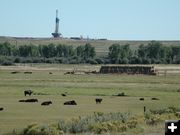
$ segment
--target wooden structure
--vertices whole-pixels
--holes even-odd
[[[152,75],[156,75],[156,73],[154,67],[155,66],[150,66],[134,65],[120,65],[116,66],[101,66],[100,73],[105,74],[111,73],[122,74],[143,74]]]

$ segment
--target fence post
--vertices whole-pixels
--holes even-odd
[[[146,111],[146,106],[144,106],[144,114]]]

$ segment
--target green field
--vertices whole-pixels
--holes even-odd
[[[14,129],[22,129],[32,123],[56,123],[60,118],[69,119],[73,117],[84,116],[98,112],[102,112],[106,113],[111,112],[130,112],[134,114],[143,115],[143,105],[150,109],[154,109],[172,106],[180,108],[180,74],[170,74],[157,76],[137,75],[115,75],[109,74],[105,75],[99,74],[90,74],[64,75],[65,72],[74,69],[74,68],[82,70],[97,70],[101,66],[81,65],[49,65],[41,64],[41,65],[9,67],[0,67],[0,107],[5,107],[4,111],[0,112],[0,134],[11,131]],[[30,97],[39,99],[39,103],[21,103],[17,100],[30,98],[23,95],[25,89],[32,89],[36,93],[47,94],[45,95],[34,95]],[[76,106],[64,106],[63,102],[74,99],[78,105]],[[54,104],[45,107],[41,106],[40,103],[47,100],[51,100]],[[97,105],[95,102],[96,97],[104,98],[102,104]],[[128,96],[124,97],[119,97],[111,96],[123,92]],[[161,100],[154,101],[150,100],[153,96]],[[68,92],[67,97],[62,97],[61,93]],[[24,71],[32,71],[32,74],[24,74]],[[16,70],[21,73],[11,74],[11,72]],[[139,100],[140,97],[145,97],[144,101]],[[54,74],[49,74],[50,71]]]

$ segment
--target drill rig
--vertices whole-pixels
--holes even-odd
[[[52,34],[54,38],[59,38],[61,35],[61,33],[59,33],[59,21],[58,14],[58,10],[56,10],[56,14],[55,25],[55,32],[53,33]]]

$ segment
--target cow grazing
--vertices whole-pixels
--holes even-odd
[[[112,96],[126,96],[124,92],[120,93],[117,94]]]
[[[150,99],[152,100],[159,100],[159,99],[154,97],[152,98]]]
[[[97,74],[99,73],[97,71],[93,71],[90,73]]]
[[[67,95],[62,93],[61,95],[64,97]]]
[[[19,100],[19,102],[38,102],[38,99],[25,99],[27,100],[22,99],[24,100]]]
[[[11,74],[15,74],[20,73],[18,71],[15,71],[11,72]]]
[[[51,72],[49,72],[49,74],[54,74]]]
[[[24,101],[26,102],[38,102],[38,99],[28,99],[26,100]]]
[[[72,101],[68,101],[64,102],[64,105],[77,105],[77,104],[73,99]]]
[[[141,101],[142,101],[145,99],[143,98],[138,99]]]
[[[72,72],[68,72],[64,73],[64,75],[71,74],[75,74],[75,71],[70,71]]]
[[[47,106],[53,103],[50,101],[45,101],[40,104],[43,106]]]
[[[26,102],[26,100],[19,100],[19,102]]]
[[[1,111],[3,111],[5,109],[1,107],[0,110]]]
[[[97,98],[95,99],[96,103],[97,104],[101,104],[102,100],[101,98]]]
[[[32,96],[30,95],[34,92],[31,90],[25,90],[24,93],[25,97],[27,95]]]
[[[32,74],[32,72],[26,71],[28,72],[24,72],[24,74]]]

